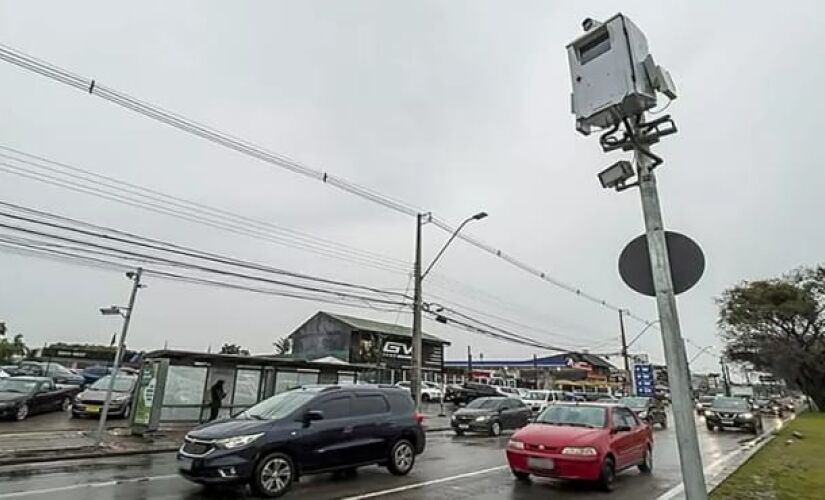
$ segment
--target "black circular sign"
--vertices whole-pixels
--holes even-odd
[[[671,231],[665,232],[674,290],[675,295],[682,293],[693,287],[700,280],[705,268],[705,259],[702,251],[698,244],[687,236]],[[622,251],[619,261],[619,273],[624,282],[635,291],[648,296],[655,296],[649,253],[646,235],[643,234],[630,242]]]

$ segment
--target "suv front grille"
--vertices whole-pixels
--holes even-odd
[[[213,443],[208,441],[202,441],[187,437],[184,438],[184,443],[181,449],[181,452],[189,455],[201,456],[210,453],[214,448]]]

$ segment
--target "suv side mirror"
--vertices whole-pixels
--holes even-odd
[[[323,412],[319,410],[310,410],[305,413],[303,421],[307,425],[314,421],[324,420]]]

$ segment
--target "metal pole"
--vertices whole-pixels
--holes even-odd
[[[534,389],[538,390],[539,389],[538,382],[538,369],[537,356],[535,353],[533,356],[534,378]]]
[[[623,318],[623,310],[619,308],[619,321],[621,337],[622,347],[621,354],[623,358],[625,374],[623,388],[624,395],[628,396],[630,392],[628,388],[631,374],[628,353],[628,348],[626,338],[625,328]]]
[[[473,366],[472,365],[472,358],[471,347],[469,344],[467,347],[467,382],[471,381],[472,375]]]
[[[421,240],[423,220],[424,214],[418,213],[416,217],[416,238],[415,242],[414,279],[413,327],[412,338],[412,354],[411,389],[416,409],[420,409],[421,399],[421,392],[420,388],[422,365],[422,334],[421,330],[422,300],[421,250],[422,244]]]
[[[638,172],[640,192],[655,291],[671,392],[673,410],[684,489],[688,500],[707,500],[707,493],[701,456],[693,413],[693,407],[690,395],[690,384],[686,356],[684,350],[677,309],[655,175],[650,169],[651,159],[637,149],[634,155]]]
[[[125,344],[125,341],[135,302],[137,292],[140,287],[140,281],[143,269],[139,267],[133,277],[133,285],[130,296],[124,319],[120,338],[117,346],[111,375],[99,421],[95,441],[95,447],[100,446],[105,428],[113,390]]]

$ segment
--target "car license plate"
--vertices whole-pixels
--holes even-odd
[[[100,406],[96,405],[86,405],[86,407],[85,408],[87,412],[92,413],[99,413],[101,408]]]
[[[734,421],[732,420],[721,420],[722,425],[729,426],[730,426],[734,425]]]
[[[191,471],[193,462],[193,460],[188,458],[179,458],[178,461],[178,467],[180,470],[187,471]]]
[[[527,462],[528,467],[533,469],[546,470],[554,470],[554,461],[548,458],[544,458],[528,457]]]
[[[460,429],[468,429],[469,427],[469,425],[467,424],[459,424],[458,427]]]

